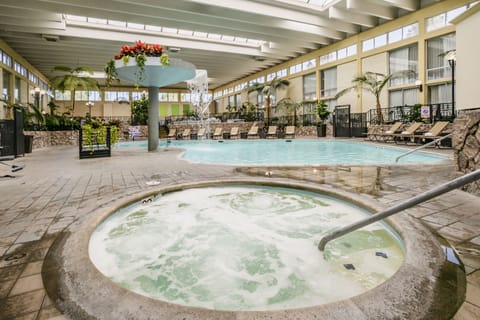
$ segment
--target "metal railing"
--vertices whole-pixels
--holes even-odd
[[[449,138],[454,134],[452,133],[449,134],[444,136],[438,139],[436,139],[432,141],[422,145],[399,156],[395,159],[395,162],[398,163],[399,159],[413,153],[417,151],[425,148],[431,145],[437,145],[437,144],[445,139]]]
[[[346,234],[368,225],[388,217],[399,212],[431,199],[437,196],[445,193],[462,186],[480,179],[480,168],[475,171],[464,175],[463,176],[442,184],[430,190],[420,194],[412,198],[406,200],[388,209],[381,212],[332,232],[323,237],[320,241],[318,247],[319,251],[324,251],[326,244],[332,240],[340,237]]]

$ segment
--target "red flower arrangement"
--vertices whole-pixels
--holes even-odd
[[[146,56],[160,57],[163,51],[163,47],[158,44],[151,44],[145,43],[137,39],[135,45],[131,46],[125,45],[121,47],[121,51],[119,55],[115,55],[114,58],[115,60],[119,60],[126,56],[134,57],[140,55],[144,54]]]

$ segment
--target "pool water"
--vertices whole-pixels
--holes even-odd
[[[394,164],[396,157],[407,152],[403,149],[381,145],[376,145],[347,141],[291,140],[261,140],[244,140],[200,141],[196,140],[190,141],[172,141],[167,145],[167,141],[161,141],[159,145],[162,148],[181,148],[186,149],[181,158],[190,162],[201,163],[238,165],[319,165],[323,164],[334,165],[358,165],[381,164]],[[421,152],[417,152],[400,159],[399,163],[434,163],[444,161],[447,157]],[[146,142],[127,142],[119,143],[120,147],[143,146]]]
[[[360,219],[370,214],[363,209],[341,200],[312,192],[276,187],[224,186],[188,189],[157,196],[150,202],[143,201],[129,206],[119,211],[100,224],[89,240],[89,253],[92,261],[101,272],[119,285],[142,295],[182,305],[200,307],[217,310],[277,310],[313,306],[352,297],[377,286],[395,273],[403,262],[404,252],[399,236],[385,224],[375,223],[330,243],[324,256],[317,248],[318,242],[326,232]]]

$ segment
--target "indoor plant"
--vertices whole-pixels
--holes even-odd
[[[317,125],[317,136],[320,137],[325,137],[326,135],[326,127],[325,120],[329,117],[330,113],[330,112],[326,103],[322,100],[321,100],[317,102],[316,109],[319,119],[320,117],[320,121]]]

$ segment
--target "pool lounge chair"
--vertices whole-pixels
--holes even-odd
[[[271,127],[270,125],[266,136],[268,138],[276,138],[277,136],[277,126],[272,125]]]
[[[239,137],[239,127],[232,127],[230,133],[230,139],[238,139]]]
[[[197,139],[205,139],[206,137],[206,129],[204,128],[200,128],[197,133]]]
[[[430,129],[430,130],[420,135],[416,135],[414,134],[413,138],[416,143],[419,143],[428,142],[428,140],[435,140],[440,138],[446,134],[442,134],[447,127],[449,123],[448,121],[439,121],[434,124]],[[435,147],[440,147],[440,142],[435,143]]]
[[[295,126],[287,126],[285,129],[285,138],[295,138]]]
[[[395,122],[388,130],[381,132],[374,134],[376,133],[371,134],[373,135],[373,139],[377,141],[381,141],[386,142],[395,140],[394,139],[394,135],[398,133],[399,133],[400,129],[402,125],[402,122]]]
[[[247,139],[250,138],[259,138],[259,134],[258,131],[259,129],[257,125],[255,123],[250,129],[247,134]]]
[[[223,137],[223,128],[221,127],[217,127],[214,132],[213,137],[213,139],[222,139]]]
[[[190,139],[191,131],[191,129],[190,128],[186,128],[183,132],[182,135],[182,139],[187,140],[185,139]]]
[[[167,139],[176,139],[176,128],[171,128],[169,131],[168,136],[167,134]]]
[[[405,144],[409,142],[409,141],[413,141],[414,135],[420,128],[423,124],[423,122],[414,122],[414,123],[410,125],[410,126],[400,133],[398,134],[393,134],[393,139],[396,144],[400,141],[404,142]]]

